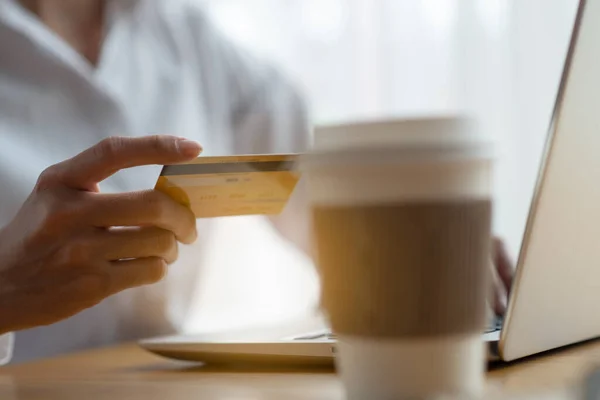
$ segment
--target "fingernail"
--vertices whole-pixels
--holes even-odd
[[[178,149],[181,154],[189,157],[193,157],[197,156],[202,152],[202,146],[198,142],[183,138],[177,141],[177,145]]]

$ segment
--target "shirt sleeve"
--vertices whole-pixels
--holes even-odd
[[[199,5],[186,13],[192,51],[187,54],[189,61],[200,76],[201,88],[197,88],[207,107],[204,111],[209,119],[218,120],[217,126],[224,120],[228,126],[219,126],[219,131],[213,133],[211,140],[220,141],[222,136],[227,136],[228,147],[236,154],[295,153],[304,152],[308,147],[310,139],[309,119],[306,105],[297,85],[288,77],[270,63],[231,41],[216,27],[203,12]]]
[[[9,363],[12,357],[14,337],[14,333],[7,333],[9,334],[0,335],[0,366]]]

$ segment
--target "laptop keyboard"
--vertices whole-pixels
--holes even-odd
[[[336,340],[336,335],[330,332],[320,332],[322,333],[317,333],[300,336],[293,339],[295,340],[302,341],[319,340],[317,341],[328,340]],[[489,333],[501,330],[502,329],[503,317],[495,316],[490,322],[483,333]]]

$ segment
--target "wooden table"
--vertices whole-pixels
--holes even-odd
[[[332,368],[310,369],[209,367],[171,361],[148,354],[134,345],[117,347],[87,352],[29,364],[16,365],[0,368],[0,399],[5,400],[96,400],[100,399],[117,400],[170,400],[195,399],[241,400],[284,399],[292,400],[311,399],[343,399],[341,386]],[[563,399],[562,394],[571,386],[577,384],[586,372],[600,364],[600,340],[507,365],[492,366],[488,375],[488,398],[499,393],[514,398],[528,398],[521,395],[536,393],[548,394],[548,399]]]

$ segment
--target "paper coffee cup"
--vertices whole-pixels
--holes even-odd
[[[491,157],[489,144],[480,138],[472,121],[462,118],[418,118],[406,120],[360,123],[317,128],[315,132],[315,148],[303,159],[303,168],[307,174],[312,208],[316,254],[322,289],[321,298],[322,307],[339,339],[337,365],[349,399],[383,399],[426,398],[438,394],[455,394],[461,398],[479,395],[483,386],[486,352],[480,336],[485,324],[491,220]]]

